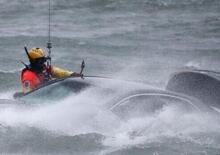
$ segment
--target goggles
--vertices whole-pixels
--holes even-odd
[[[34,63],[43,64],[48,60],[50,60],[50,57],[41,57],[43,58],[38,58],[34,60]]]

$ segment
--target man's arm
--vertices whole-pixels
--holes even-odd
[[[53,77],[57,78],[70,77],[68,76],[78,77],[82,77],[83,75],[78,73],[63,69],[53,66],[52,67],[52,71],[51,72]]]

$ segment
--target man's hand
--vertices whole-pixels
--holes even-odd
[[[76,77],[82,77],[80,78],[84,79],[84,75],[79,73],[74,72],[74,73],[71,74],[71,76]]]

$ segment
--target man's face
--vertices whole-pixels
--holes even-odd
[[[44,68],[45,62],[48,60],[44,57],[36,59],[33,61],[32,62],[32,67],[35,67],[33,68],[39,71],[42,71]]]

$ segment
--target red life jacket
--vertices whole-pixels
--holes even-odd
[[[48,79],[47,75],[50,75],[47,73],[51,72],[51,66],[50,68],[46,68],[44,72],[42,73],[38,73],[35,71],[31,69],[26,68],[22,70],[21,77],[21,82],[24,94],[25,93],[26,93],[34,89],[35,89],[47,81],[48,81]]]

